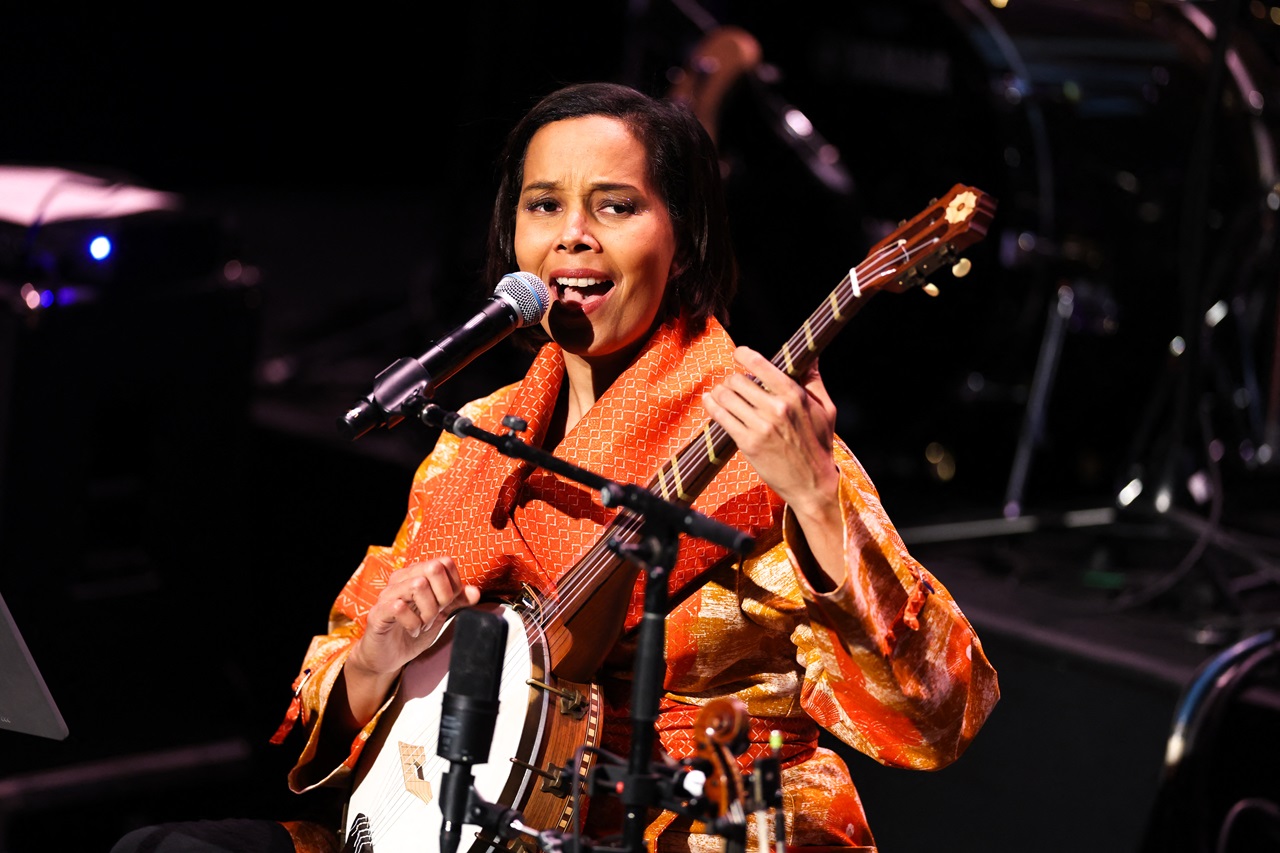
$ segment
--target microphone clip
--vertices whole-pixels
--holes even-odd
[[[486,801],[473,785],[468,792],[465,823],[479,827],[478,836],[481,832],[486,840],[501,841],[511,838],[518,834],[536,835],[540,832],[525,825],[522,814],[519,810]]]
[[[354,405],[338,421],[338,427],[354,440],[377,426],[393,427],[406,417],[421,410],[435,390],[480,354],[488,350],[512,331],[541,321],[548,311],[551,300],[549,288],[536,276],[522,271],[505,275],[495,289],[494,294],[472,318],[440,339],[419,358],[400,358],[375,376],[373,390]]]
[[[425,367],[415,358],[406,357],[397,360],[376,375],[373,389],[340,418],[339,425],[353,440],[378,427],[392,428],[406,417],[422,409],[428,401],[427,391],[431,386],[431,378]]]

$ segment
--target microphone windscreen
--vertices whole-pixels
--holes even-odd
[[[495,295],[501,297],[515,308],[518,316],[518,327],[522,328],[541,322],[549,309],[551,301],[550,290],[540,278],[531,273],[521,271],[506,275],[499,282],[495,289]]]

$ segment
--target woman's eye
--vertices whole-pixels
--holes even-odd
[[[636,213],[636,205],[631,199],[611,199],[602,203],[601,208],[604,212],[617,216],[624,216]]]
[[[544,198],[531,200],[525,204],[525,210],[532,212],[552,212],[559,208],[555,200]]]

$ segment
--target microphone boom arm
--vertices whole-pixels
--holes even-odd
[[[531,462],[543,468],[567,477],[600,492],[605,507],[622,507],[642,516],[658,521],[670,529],[700,538],[742,554],[749,554],[754,546],[754,538],[744,532],[715,520],[693,509],[671,504],[641,486],[617,483],[595,473],[574,465],[523,441],[516,433],[525,426],[518,419],[504,420],[510,431],[505,434],[495,434],[476,426],[470,419],[428,402],[422,409],[420,419],[428,426],[441,427],[460,437],[476,438],[495,447],[505,455]]]

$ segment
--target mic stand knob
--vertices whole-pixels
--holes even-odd
[[[594,850],[607,851],[611,848],[595,847],[586,839],[566,834],[558,830],[540,830],[523,823],[523,816],[520,811],[487,801],[474,786],[468,792],[465,822],[478,827],[477,838],[496,847],[506,847],[501,842],[518,834],[538,839],[537,848],[548,853],[590,853]]]
[[[466,823],[480,827],[481,831],[488,832],[494,840],[500,841],[521,834],[537,837],[541,831],[523,824],[521,811],[486,801],[473,785],[468,792],[466,811]]]
[[[508,435],[513,436],[523,432],[528,429],[528,425],[527,421],[514,415],[507,415],[502,418],[501,425],[508,429]]]

